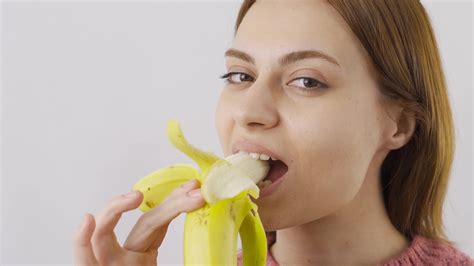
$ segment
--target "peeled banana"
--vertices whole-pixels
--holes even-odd
[[[169,120],[167,124],[167,136],[171,143],[179,150],[191,158],[200,167],[199,171],[189,164],[175,164],[153,172],[139,180],[132,189],[141,191],[144,197],[139,209],[144,212],[148,212],[154,207],[158,205],[177,187],[193,179],[197,179],[201,184],[201,192],[206,202],[203,207],[186,214],[184,236],[184,265],[237,265],[237,248],[238,235],[240,235],[242,246],[243,266],[265,265],[267,253],[267,241],[264,229],[258,213],[258,207],[249,197],[258,198],[260,191],[256,184],[264,178],[270,169],[267,162],[252,157],[244,153],[235,154],[222,159],[211,153],[199,150],[188,143],[181,130],[179,123],[175,120]]]

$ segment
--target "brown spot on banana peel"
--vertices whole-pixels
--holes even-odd
[[[195,221],[197,225],[207,225],[207,219],[209,215],[209,207],[210,207],[207,203],[206,205],[197,211],[196,216],[197,214],[197,218]]]
[[[230,203],[229,216],[231,216],[233,220],[234,222],[235,220],[235,216],[233,210],[234,204],[233,200],[231,204]]]
[[[145,203],[151,210],[154,206],[154,204],[147,201]]]

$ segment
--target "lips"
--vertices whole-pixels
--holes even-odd
[[[289,162],[288,158],[284,157],[280,154],[278,154],[274,151],[269,148],[268,148],[263,145],[256,142],[244,139],[242,139],[233,143],[231,148],[232,154],[234,154],[239,151],[242,150],[247,152],[251,152],[255,153],[264,154],[268,155],[276,159],[281,161],[287,166],[289,166]]]

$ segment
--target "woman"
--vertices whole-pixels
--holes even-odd
[[[260,153],[272,152],[287,165],[288,171],[268,187],[256,203],[269,240],[268,265],[421,265],[474,265],[473,260],[457,249],[446,239],[442,221],[442,208],[454,151],[454,133],[448,96],[436,41],[426,12],[418,1],[410,0],[377,1],[363,0],[301,0],[297,1],[253,0],[243,2],[237,19],[232,47],[226,53],[227,73],[221,77],[227,81],[216,110],[216,125],[221,145],[226,156],[241,150]],[[140,218],[121,248],[112,232],[122,213],[137,207],[142,199],[141,193],[133,193],[128,198],[121,196],[113,199],[95,221],[88,213],[75,241],[75,256],[78,264],[97,262],[103,266],[116,261],[125,265],[155,263],[157,252],[171,220],[179,214],[201,207],[203,203],[197,183],[190,182],[188,186],[179,188],[162,204]],[[197,197],[188,196],[192,190]]]

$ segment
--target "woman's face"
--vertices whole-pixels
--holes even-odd
[[[351,202],[360,190],[369,171],[381,160],[374,160],[382,150],[382,128],[384,119],[378,91],[364,50],[343,19],[332,6],[322,1],[265,1],[259,0],[251,8],[244,18],[232,43],[232,48],[247,54],[254,62],[232,55],[226,56],[227,71],[245,73],[245,75],[232,75],[229,79],[236,84],[228,84],[223,88],[216,111],[215,121],[221,145],[226,156],[231,154],[233,145],[236,141],[244,139],[256,142],[286,159],[289,167],[287,175],[276,191],[270,195],[256,200],[262,221],[267,231],[290,227],[312,221],[335,212]],[[333,58],[328,60],[322,57],[310,57],[281,64],[280,59],[289,53],[306,50],[319,51]]]

